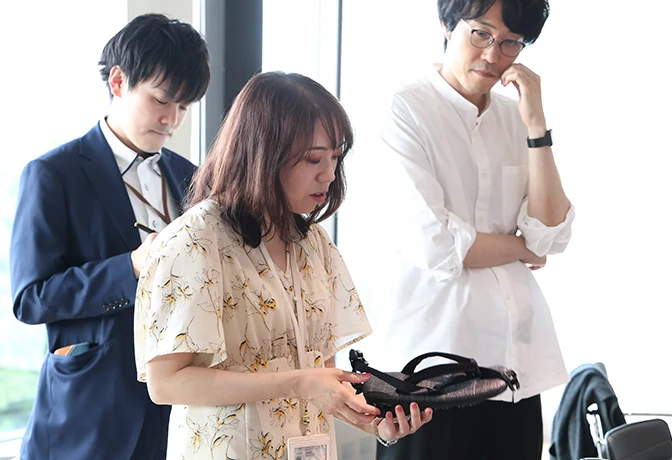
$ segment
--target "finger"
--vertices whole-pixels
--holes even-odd
[[[370,414],[379,415],[381,411],[376,407],[367,403],[362,394],[358,395],[350,393],[346,393],[344,400],[345,405],[351,409],[359,413],[366,414]]]
[[[358,425],[371,423],[375,419],[377,414],[367,413],[361,413],[357,411],[352,409],[345,404],[339,412],[341,417],[353,424]]]
[[[365,398],[361,395],[357,395],[350,393],[346,393],[346,397],[344,400],[344,405],[349,409],[357,413],[361,414],[372,415],[376,416],[380,414],[380,411],[377,407],[367,404]]]
[[[513,80],[512,82],[517,91],[520,97],[521,94],[522,96],[521,86],[517,80]]]
[[[508,84],[512,78],[513,78],[517,71],[515,67],[516,66],[512,66],[508,68],[502,73],[502,74],[500,78],[502,82],[502,84]]]
[[[535,81],[539,80],[539,76],[526,66],[522,64],[517,63],[510,66],[515,69],[518,74],[520,79],[526,79],[530,81]]]
[[[393,413],[389,410],[385,415],[385,419],[379,426],[379,433],[384,430],[385,435],[385,439],[389,440],[393,439],[397,439],[399,436],[398,430],[395,421]]]
[[[522,71],[527,71],[531,72],[530,68],[523,64],[519,62],[512,64],[512,68],[513,67]]]
[[[361,383],[365,382],[370,379],[371,375],[370,373],[359,373],[343,371],[337,376],[342,382]]]
[[[400,436],[404,436],[410,434],[411,432],[409,425],[408,420],[404,411],[401,405],[397,405],[395,408],[395,411],[398,428],[398,432]],[[411,406],[415,405],[416,409],[418,407],[416,403],[412,403]]]
[[[414,431],[422,425],[422,414],[419,407],[417,403],[412,403],[410,407],[410,413],[411,421],[410,419],[411,429]]]
[[[423,425],[427,423],[432,420],[433,416],[433,410],[430,408],[426,408],[422,413],[422,423]]]
[[[513,83],[520,92],[522,88],[523,89],[530,88],[534,87],[535,83],[531,77],[517,70],[513,70],[509,71],[508,69],[502,74],[501,81],[503,86],[507,86],[509,83]]]
[[[539,79],[539,76],[533,71],[528,67],[522,64],[518,63],[517,63],[515,64],[514,64],[521,74],[523,74],[530,78],[530,79],[537,80]]]

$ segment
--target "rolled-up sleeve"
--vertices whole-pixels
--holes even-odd
[[[385,165],[386,201],[391,207],[392,217],[395,227],[395,237],[402,240],[393,242],[402,257],[414,266],[431,271],[438,282],[458,278],[463,271],[463,262],[476,237],[476,229],[447,207],[443,189],[437,180],[435,172],[427,153],[418,124],[402,100],[395,99],[391,110],[385,119],[381,132],[383,158],[381,160]]]
[[[526,198],[521,207],[517,220],[517,224],[526,243],[527,248],[538,256],[542,256],[559,253],[564,251],[571,238],[571,228],[575,215],[575,210],[573,205],[571,205],[563,221],[558,225],[551,227],[545,225],[539,220],[528,215],[528,201]]]

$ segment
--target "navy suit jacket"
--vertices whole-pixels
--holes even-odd
[[[144,459],[165,459],[167,430],[170,406],[157,406],[150,401],[146,385],[137,381],[133,339],[134,304],[137,284],[129,254],[141,244],[132,207],[113,154],[98,124],[85,135],[59,147],[30,162],[22,172],[10,250],[11,284],[15,317],[26,324],[46,324],[49,350],[40,373],[38,392],[22,446],[21,459]],[[159,163],[173,199],[181,201],[195,169],[194,165],[179,155],[164,148]],[[94,344],[89,351],[77,356],[53,355],[54,349],[81,342]]]

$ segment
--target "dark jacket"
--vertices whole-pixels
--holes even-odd
[[[600,417],[604,434],[612,428],[625,424],[624,416],[620,409],[616,395],[605,374],[597,365],[587,364],[576,369],[571,373],[569,382],[565,388],[557,411],[553,420],[550,451],[552,460],[578,460],[584,457],[597,457],[597,450],[594,444],[587,418],[588,408],[593,403],[597,404],[597,411]]]
[[[129,253],[140,245],[140,235],[134,225],[134,213],[113,154],[98,124],[84,136],[61,146],[29,163],[22,173],[10,250],[11,282],[15,316],[26,324],[46,324],[49,349],[39,377],[38,392],[22,445],[21,460],[132,459],[165,459],[167,429],[170,406],[156,406],[149,398],[146,385],[137,381],[134,351],[134,307],[137,284]],[[189,161],[164,148],[158,164],[174,200],[182,199],[195,168]],[[59,347],[88,341],[93,348],[77,356],[63,356],[52,353]]]

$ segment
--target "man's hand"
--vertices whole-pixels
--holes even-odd
[[[150,246],[158,234],[159,233],[152,233],[148,234],[144,242],[135,250],[131,252],[131,259],[136,279],[139,278],[141,268],[144,264],[146,258],[148,254]]]
[[[543,137],[547,131],[545,116],[543,110],[540,77],[524,65],[520,64],[514,64],[502,73],[501,79],[502,85],[507,86],[510,82],[515,86],[519,94],[519,99],[518,106],[522,120],[527,127],[530,138],[536,138]]]
[[[532,270],[536,270],[544,267],[546,262],[546,256],[540,257],[527,249],[526,253],[520,260],[528,266]]]

